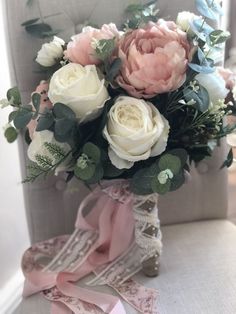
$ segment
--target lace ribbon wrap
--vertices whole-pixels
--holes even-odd
[[[91,286],[107,285],[114,289],[121,297],[140,313],[151,314],[157,314],[156,302],[158,294],[156,290],[144,287],[139,284],[132,279],[133,275],[143,269],[144,273],[149,276],[154,276],[158,275],[159,258],[161,251],[161,234],[159,226],[157,203],[158,195],[142,196],[136,196],[131,193],[127,181],[121,180],[100,186],[87,196],[80,206],[75,226],[75,230],[71,236],[60,236],[34,245],[24,253],[22,264],[22,268],[26,279],[23,296],[27,296],[41,291],[46,298],[52,302],[52,313],[77,313],[81,314],[90,313],[125,314],[126,312],[119,298],[111,295],[95,292]],[[86,282],[88,289],[82,288],[73,284],[89,274],[94,274],[93,278]],[[42,263],[45,259],[49,260],[48,264]]]
[[[153,277],[157,276],[159,272],[159,259],[161,254],[162,248],[162,236],[160,228],[160,221],[158,217],[158,195],[156,194],[145,196],[140,196],[134,195],[134,202],[133,207],[135,222],[135,241],[142,252],[143,252],[144,258],[142,261],[142,267],[144,274],[148,276]]]

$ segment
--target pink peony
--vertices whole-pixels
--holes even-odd
[[[230,90],[232,90],[234,87],[236,83],[236,76],[230,69],[226,69],[222,67],[218,67],[217,70],[220,75],[224,80],[226,85],[225,87]]]
[[[170,92],[179,88],[184,82],[186,78],[186,72],[188,60],[190,56],[190,47],[188,42],[186,33],[180,30],[174,22],[159,20],[158,23],[150,23],[143,29],[138,29],[131,32],[124,36],[120,41],[118,51],[118,55],[121,59],[123,63],[120,73],[117,77],[117,83],[131,95],[138,98],[150,98],[160,93]]]
[[[82,33],[76,35],[72,37],[72,41],[68,43],[67,49],[65,52],[65,57],[74,63],[78,63],[84,66],[87,65],[98,64],[102,61],[96,57],[96,51],[95,53],[93,42],[96,42],[96,40],[107,39],[111,39],[115,37],[118,39],[120,35],[117,29],[115,24],[112,23],[108,24],[104,24],[101,29],[97,29],[89,26],[88,27],[84,27]]]
[[[41,94],[41,99],[39,112],[43,112],[45,108],[49,108],[50,109],[52,108],[52,104],[49,99],[48,96],[48,92],[49,86],[48,82],[44,81],[41,81],[39,85],[37,87],[34,93],[38,93]],[[31,120],[28,125],[27,127],[28,127],[30,138],[33,139],[33,135],[37,126],[37,120]]]

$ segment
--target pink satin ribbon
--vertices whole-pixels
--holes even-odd
[[[26,279],[23,294],[24,297],[29,296],[35,293],[42,291],[44,296],[52,302],[51,314],[67,314],[71,313],[82,314],[90,313],[98,314],[102,313],[111,314],[125,314],[126,312],[119,298],[112,295],[97,292],[93,290],[82,288],[72,284],[91,273],[96,273],[99,268],[110,263],[127,251],[134,241],[134,219],[132,211],[133,197],[131,193],[127,193],[125,186],[121,180],[105,189],[97,188],[81,203],[75,225],[75,232],[70,236],[60,236],[34,245],[29,249],[25,253],[22,260],[22,268]],[[119,293],[122,298],[141,313],[156,314],[157,312],[156,306],[157,292],[156,290],[146,288],[131,280],[130,280],[118,286],[109,285]],[[54,261],[46,268],[39,260],[46,257]],[[76,245],[84,244],[84,248],[80,252],[76,249]],[[75,261],[69,263],[73,254],[77,254]],[[86,242],[83,237],[89,237]]]

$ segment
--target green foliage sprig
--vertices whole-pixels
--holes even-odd
[[[27,167],[28,172],[27,176],[22,183],[26,183],[33,182],[39,177],[43,175],[45,177],[54,171],[55,171],[58,166],[65,162],[68,157],[72,152],[72,150],[67,153],[58,144],[46,142],[44,144],[48,154],[46,155],[37,154],[35,157],[35,162],[31,162]]]
[[[155,22],[157,21],[159,11],[157,7],[157,1],[155,0],[154,1],[150,1],[146,4],[133,4],[129,5],[126,9],[126,13],[128,17],[127,21],[125,22],[123,26],[124,30],[135,29],[139,28],[140,27],[150,21]]]

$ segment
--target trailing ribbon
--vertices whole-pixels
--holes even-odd
[[[157,314],[156,304],[157,296],[157,290],[145,288],[130,278],[142,268],[142,263],[151,258],[156,252],[155,248],[149,252],[143,249],[141,243],[136,243],[134,234],[137,217],[133,211],[133,205],[135,208],[134,196],[130,193],[128,184],[123,181],[116,181],[111,185],[97,188],[87,196],[80,206],[75,226],[75,230],[71,236],[60,236],[35,244],[25,252],[22,261],[22,268],[26,279],[25,282],[23,296],[28,296],[41,291],[44,296],[52,302],[51,314],[67,314],[71,313],[82,314],[90,313],[95,314],[105,313],[110,314],[125,314],[126,312],[119,298],[115,296],[80,287],[73,284],[89,274],[94,273],[95,277],[86,285],[108,285],[116,291],[127,302],[140,313],[151,314]]]

